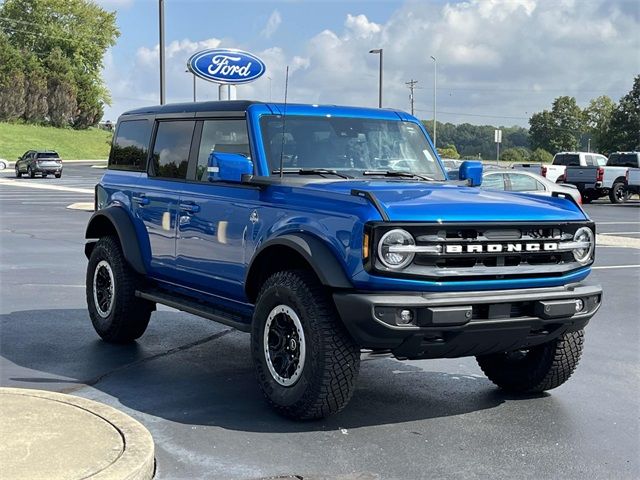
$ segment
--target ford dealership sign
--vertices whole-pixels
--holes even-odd
[[[257,57],[250,53],[234,49],[208,49],[194,54],[188,61],[188,67],[191,72],[202,79],[222,84],[239,84],[252,82],[264,74],[266,68],[264,63]]]

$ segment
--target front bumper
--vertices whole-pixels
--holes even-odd
[[[582,329],[599,308],[602,300],[601,286],[572,284],[559,287],[511,290],[437,293],[374,293],[336,292],[333,296],[336,307],[347,329],[362,348],[389,349],[397,358],[446,358],[481,355],[529,347],[547,342],[566,332]],[[399,315],[403,309],[411,312],[411,323],[405,324]],[[583,309],[576,311],[577,301],[582,301]]]

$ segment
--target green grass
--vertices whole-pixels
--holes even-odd
[[[108,157],[110,147],[111,133],[106,131],[95,128],[84,130],[75,130],[67,128],[61,128],[0,122],[0,157],[13,162],[27,150],[49,149],[57,151],[62,159],[73,160],[88,159],[86,160],[104,159]]]

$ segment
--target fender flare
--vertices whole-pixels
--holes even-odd
[[[300,255],[310,266],[323,285],[334,288],[343,289],[353,288],[352,284],[336,256],[331,250],[328,245],[313,235],[295,232],[272,238],[260,246],[255,253],[248,267],[245,282],[246,291],[253,275],[257,274],[256,270],[264,257],[264,253],[271,247],[278,246],[290,248]]]
[[[125,259],[136,272],[142,275],[146,275],[146,269],[143,261],[137,234],[133,223],[129,215],[122,207],[112,206],[97,211],[92,215],[87,226],[85,234],[85,239],[96,239],[109,234],[112,234],[114,229],[119,239]],[[88,242],[85,246],[85,255],[89,258],[96,242]]]

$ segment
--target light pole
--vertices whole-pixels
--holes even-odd
[[[437,125],[436,121],[437,115],[437,103],[436,105],[437,99],[437,59],[433,56],[429,56],[434,62],[434,81],[433,86],[434,84],[433,101],[433,116],[434,114],[433,123],[433,139],[434,147],[438,148],[437,147],[437,134],[436,129]]]
[[[160,78],[160,103],[162,106],[165,102],[165,45],[164,22],[164,0],[159,0],[159,56]]]
[[[272,99],[272,78],[269,76],[265,77],[269,80],[269,100],[271,103]]]
[[[193,102],[196,102],[196,75],[188,69],[184,71],[187,73],[192,73],[193,77]]]
[[[383,78],[383,49],[382,48],[378,49],[372,49],[368,53],[379,54],[379,108],[382,108],[382,100]]]

